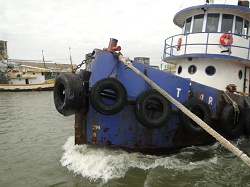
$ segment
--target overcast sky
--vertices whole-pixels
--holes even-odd
[[[105,0],[6,0],[0,0],[0,40],[8,40],[8,53],[10,59],[35,60],[42,60],[42,49],[44,54],[45,60],[63,63],[69,63],[69,47],[70,47],[74,64],[79,64],[84,58],[86,53],[92,52],[95,47],[101,49],[108,46],[110,38],[114,38],[118,39],[118,43],[122,48],[123,55],[132,59],[135,57],[149,57],[152,65],[160,65],[162,56],[164,41],[167,37],[182,32],[172,22],[174,16],[176,12],[188,6],[195,5],[204,4],[206,0]],[[215,2],[220,3],[237,4],[237,0],[215,0]]]

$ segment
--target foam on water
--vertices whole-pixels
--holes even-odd
[[[129,169],[138,168],[144,170],[148,170],[153,169],[159,166],[169,170],[188,171],[211,164],[217,164],[217,156],[215,156],[206,160],[196,161],[193,162],[188,159],[183,159],[178,157],[174,155],[170,156],[159,156],[145,155],[138,153],[128,153],[124,151],[120,150],[113,150],[102,148],[97,148],[90,145],[74,145],[74,137],[71,135],[63,146],[64,153],[61,159],[61,164],[66,167],[71,171],[78,175],[82,175],[82,176],[94,181],[101,179],[105,183],[111,179],[123,178]],[[189,150],[184,153],[188,154]]]

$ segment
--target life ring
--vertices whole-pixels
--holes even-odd
[[[83,91],[84,91],[83,86],[83,82],[79,75],[77,74],[71,73],[67,73],[61,72],[56,78],[54,86],[54,90],[53,94],[54,98],[54,103],[56,108],[58,112],[65,116],[68,116],[74,114],[80,109],[82,108],[83,104],[83,100],[84,96]]]
[[[181,47],[182,42],[182,38],[179,38],[178,40],[177,47],[177,51],[179,51]]]
[[[227,34],[225,33],[220,37],[220,41],[221,45],[226,46],[231,45],[233,43],[233,39],[231,34]]]
[[[96,82],[92,87],[90,93],[90,100],[92,105],[94,109],[100,113],[107,115],[111,115],[117,113],[122,110],[125,106],[127,102],[127,92],[124,86],[121,82],[114,78],[105,78]],[[105,95],[106,95],[107,98],[112,98],[108,101],[104,103],[103,97]],[[107,93],[105,94],[102,93]]]
[[[240,111],[239,116],[235,115],[235,110],[232,104],[226,104],[222,110],[220,122],[221,128],[224,134],[228,136],[228,138],[235,138],[239,137],[242,133],[244,123],[245,119],[245,115],[243,110],[241,106],[238,105],[239,111]]]
[[[202,120],[207,124],[210,125],[212,120],[211,113],[211,111],[208,104],[202,100],[194,98],[185,102],[183,105],[189,110]],[[206,131],[195,122],[182,112],[181,111],[179,118],[180,118],[180,122],[184,129],[191,134],[201,134],[205,132]]]
[[[141,93],[138,97],[135,102],[135,115],[137,119],[140,123],[146,127],[153,128],[159,128],[161,127],[168,122],[171,116],[172,111],[172,107],[170,102],[156,90],[154,89],[150,89]]]
[[[245,112],[245,118],[244,129],[246,133],[246,135],[250,135],[250,109],[247,109]]]

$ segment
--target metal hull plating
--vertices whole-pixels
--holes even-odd
[[[102,114],[95,110],[89,101],[89,107],[85,108],[85,112],[81,112],[76,115],[76,143],[80,144],[84,143],[102,146],[113,146],[132,151],[137,151],[150,154],[166,154],[184,147],[195,145],[200,145],[209,144],[215,141],[212,136],[205,132],[194,134],[187,131],[180,120],[181,111],[172,104],[171,119],[159,128],[150,128],[139,122],[135,115],[135,101],[142,92],[151,88],[144,80],[129,69],[126,68],[121,62],[117,61],[112,53],[103,51],[99,51],[90,65],[88,70],[92,72],[89,82],[89,89],[100,80],[109,77],[116,77],[126,88],[128,97],[126,106],[118,113],[111,115]],[[220,125],[220,115],[223,108],[226,104],[223,98],[222,91],[190,81],[190,79],[185,79],[166,72],[161,71],[136,62],[132,62],[134,66],[150,78],[158,85],[169,93],[181,103],[185,103],[188,99],[195,98],[202,100],[207,103],[211,111],[211,115],[212,121],[210,126],[223,134]],[[238,95],[233,97],[243,106],[244,100],[242,96]],[[107,98],[105,102],[109,102]],[[225,138],[228,135],[224,134]]]

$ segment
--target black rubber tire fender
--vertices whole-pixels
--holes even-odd
[[[224,134],[228,136],[228,138],[232,138],[231,139],[239,137],[242,134],[244,122],[245,122],[245,113],[240,105],[238,105],[238,107],[240,111],[239,115],[238,120],[236,120],[234,119],[235,115],[235,111],[233,105],[231,104],[226,104],[222,110],[220,122],[221,128]]]
[[[212,120],[211,113],[211,111],[208,104],[202,100],[194,98],[187,101],[183,104],[184,106],[198,117],[207,124],[210,125]],[[182,111],[180,114],[180,122],[182,126],[183,124],[184,129],[191,134],[197,135],[205,132],[205,130],[194,121],[185,114]]]
[[[250,109],[248,109],[250,108],[246,109],[245,114],[245,120],[244,129],[246,133],[246,135],[248,135],[249,137],[250,133]]]
[[[135,115],[138,121],[144,126],[150,128],[159,128],[166,124],[170,119],[172,112],[172,106],[169,100],[168,100],[157,91],[158,90],[153,89],[149,89],[141,93],[137,98],[135,102]],[[158,112],[157,116],[152,116],[152,111],[157,111],[153,109],[152,108],[152,106],[150,106],[150,110],[148,105],[152,105],[152,103],[152,102],[157,104],[154,104],[156,107],[160,109],[160,112]],[[151,115],[148,114],[151,113]]]
[[[69,116],[75,114],[78,110],[82,108],[84,95],[83,84],[81,77],[77,74],[71,73],[66,73],[62,72],[57,76],[55,81],[53,94],[54,98],[54,103],[56,108],[59,113],[65,116]]]
[[[109,115],[111,115],[119,112],[124,108],[127,103],[127,93],[126,89],[122,83],[118,80],[114,78],[105,78],[96,82],[92,87],[90,93],[90,100],[92,105],[95,110],[102,114]],[[114,103],[110,104],[104,102],[102,98],[105,91],[107,91],[107,93],[113,94],[114,97],[110,99],[114,100]]]

